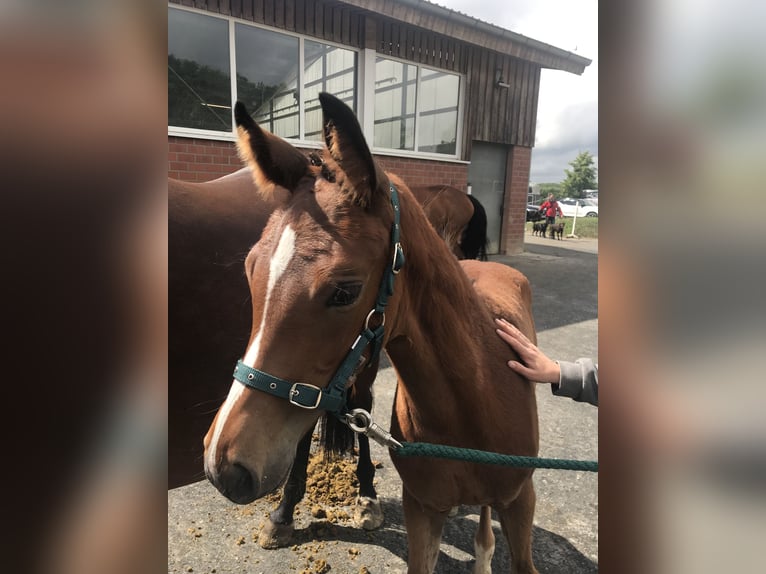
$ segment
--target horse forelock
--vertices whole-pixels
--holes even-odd
[[[311,165],[318,169],[314,172],[322,179],[337,186],[337,191],[348,199],[350,203],[368,210],[375,199],[376,193],[369,188],[370,179],[368,174],[359,166],[354,163],[345,162],[342,166],[342,156],[335,156],[328,148],[322,155],[314,154],[310,155]]]

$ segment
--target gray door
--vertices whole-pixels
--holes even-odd
[[[503,203],[505,190],[507,147],[502,145],[474,141],[472,145],[471,160],[468,172],[468,181],[472,187],[472,194],[484,207],[487,214],[487,235],[489,240],[488,253],[499,253],[499,248]]]

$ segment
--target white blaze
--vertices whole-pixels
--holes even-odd
[[[261,341],[261,338],[266,319],[271,296],[274,286],[287,268],[289,263],[293,256],[295,244],[295,233],[288,224],[284,229],[276,250],[271,259],[269,267],[269,273],[267,289],[261,321],[256,337],[250,347],[247,351],[243,360],[246,365],[253,367],[257,358]]]
[[[274,287],[287,268],[294,254],[295,242],[295,233],[289,225],[284,228],[276,249],[270,261],[267,289],[263,310],[261,322],[256,336],[246,353],[243,362],[248,366],[253,367],[258,356],[262,334],[266,319],[270,300]],[[234,381],[226,400],[220,409],[208,451],[207,464],[209,470],[215,468],[217,446],[223,428],[230,413],[236,402],[243,393],[245,386],[237,381]]]

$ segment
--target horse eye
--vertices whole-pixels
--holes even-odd
[[[335,306],[337,307],[350,305],[357,299],[361,291],[362,286],[362,282],[344,282],[336,285],[333,293],[327,303],[327,305],[331,307]]]

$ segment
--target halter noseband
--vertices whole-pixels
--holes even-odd
[[[372,345],[370,363],[376,358],[381,349],[384,336],[385,310],[389,296],[393,294],[395,277],[404,265],[404,255],[400,240],[400,210],[398,193],[394,185],[390,183],[391,202],[394,212],[394,221],[391,228],[391,244],[393,253],[391,265],[386,267],[381,281],[375,306],[367,315],[363,329],[352,345],[348,353],[327,387],[323,388],[304,383],[287,381],[251,367],[239,360],[234,371],[234,379],[248,387],[288,400],[291,404],[306,409],[325,409],[344,421],[346,410],[346,383],[355,372],[360,364],[362,354],[368,345]],[[370,327],[370,322],[374,315],[380,315],[380,323],[375,327]]]

